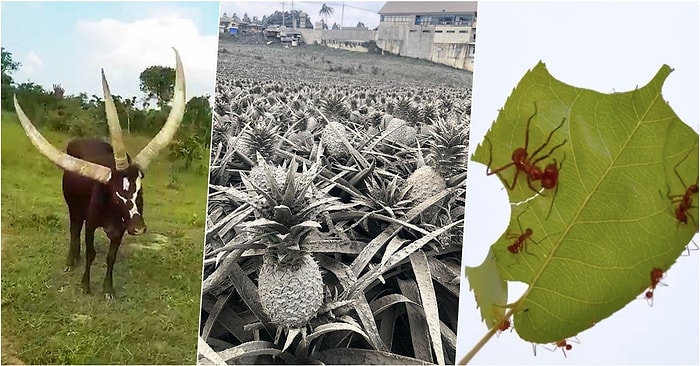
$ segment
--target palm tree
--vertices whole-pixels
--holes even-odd
[[[319,15],[323,17],[324,19],[324,24],[327,24],[327,18],[334,13],[334,9],[333,8],[328,6],[324,3],[324,5],[323,3],[320,12],[319,10]]]

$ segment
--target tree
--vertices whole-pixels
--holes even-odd
[[[253,24],[260,24],[260,20],[257,16],[253,16],[252,21]]]
[[[334,9],[333,8],[328,6],[324,3],[321,8],[319,12],[319,15],[323,17],[325,21],[324,20],[324,24],[327,23],[327,19],[334,13]]]
[[[242,19],[243,22],[247,23],[251,23],[251,20],[247,13],[244,13],[244,15]]]
[[[0,94],[3,98],[1,104],[5,110],[14,110],[13,104],[9,102],[14,89],[14,81],[11,75],[13,72],[18,70],[21,64],[12,60],[12,54],[2,47],[2,73]]]
[[[127,99],[124,100],[125,105],[125,109],[127,116],[127,129],[128,133],[131,133],[131,118],[132,112],[136,104],[136,98],[137,97],[133,96],[131,98]]]
[[[2,85],[11,85],[13,82],[11,75],[13,72],[18,70],[21,65],[19,62],[15,62],[12,57],[12,53],[8,52],[4,47],[1,48],[2,66]]]
[[[360,21],[357,25],[356,28],[366,28],[365,24],[364,23]]]
[[[340,28],[340,26],[336,23],[334,22],[332,26],[332,29],[335,30],[339,30]]]
[[[180,162],[179,166],[173,166],[175,172],[180,169],[188,169],[191,165],[193,161],[201,157],[210,144],[212,111],[209,95],[194,97],[188,101],[186,107],[182,122],[175,139],[168,147],[171,160]],[[171,185],[176,182],[171,181]],[[171,176],[173,181],[175,177]]]
[[[173,68],[164,66],[151,66],[143,71],[139,76],[140,82],[140,90],[147,95],[146,100],[156,99],[159,107],[161,110],[172,99],[175,80],[175,71]]]

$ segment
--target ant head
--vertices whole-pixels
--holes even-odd
[[[516,164],[525,162],[527,160],[528,154],[526,149],[524,148],[516,148],[513,152],[511,157],[513,162],[517,163]]]
[[[533,232],[531,228],[527,228],[524,233],[525,235],[530,236],[534,233]]]
[[[567,343],[565,346],[566,350],[570,350],[572,349],[572,345]]]
[[[653,291],[650,290],[645,293],[645,297],[648,299],[654,298],[653,297]]]

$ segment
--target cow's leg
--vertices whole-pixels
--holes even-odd
[[[86,224],[85,238],[86,250],[86,256],[85,271],[81,282],[81,286],[84,294],[91,294],[90,285],[90,272],[91,266],[95,258],[96,254],[94,246],[94,235],[96,227],[92,225],[88,221]]]
[[[70,238],[69,249],[66,261],[65,271],[67,272],[72,271],[75,265],[79,263],[80,257],[80,236],[84,222],[84,218],[76,213],[75,210],[69,209],[70,213]]]
[[[106,299],[110,300],[114,298],[113,280],[113,270],[117,255],[119,247],[121,243],[123,236],[123,231],[107,231],[107,234],[110,240],[110,246],[107,258],[107,267],[106,276],[104,281],[103,286],[104,295]]]

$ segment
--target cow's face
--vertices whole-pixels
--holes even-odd
[[[137,236],[143,234],[146,230],[146,226],[143,217],[143,201],[142,180],[144,176],[143,172],[135,165],[131,165],[126,170],[114,170],[109,183],[110,198],[113,207],[117,210],[123,221],[128,233]]]

